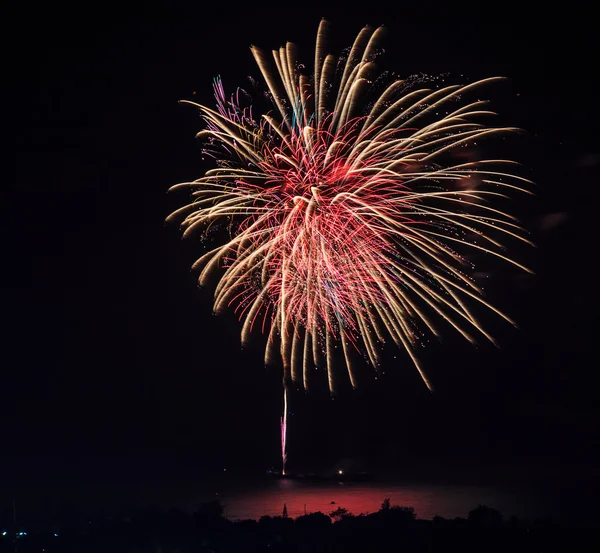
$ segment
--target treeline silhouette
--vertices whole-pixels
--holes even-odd
[[[355,515],[340,506],[330,513],[314,512],[294,519],[286,516],[287,508],[282,505],[282,516],[264,516],[258,520],[229,520],[223,516],[224,508],[219,502],[204,503],[193,515],[174,509],[165,513],[157,510],[142,510],[126,515],[96,517],[92,520],[77,508],[63,509],[54,524],[31,525],[26,534],[3,515],[4,530],[0,536],[0,552],[31,553],[178,553],[285,552],[294,553],[323,552],[375,552],[382,551],[417,552],[503,552],[600,551],[600,542],[597,532],[550,520],[527,521],[513,517],[506,519],[495,509],[481,505],[472,510],[466,518],[422,520],[417,518],[413,508],[394,506],[385,498],[378,512]]]

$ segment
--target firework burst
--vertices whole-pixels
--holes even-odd
[[[484,138],[517,130],[485,125],[492,113],[476,95],[478,89],[498,79],[492,78],[465,85],[423,87],[419,80],[396,80],[378,93],[372,83],[378,76],[374,65],[384,28],[362,28],[346,58],[340,60],[325,51],[327,22],[323,19],[318,30],[313,76],[305,76],[298,62],[295,47],[290,43],[268,54],[252,46],[251,51],[262,74],[273,110],[258,117],[236,94],[228,98],[219,79],[214,82],[216,109],[196,104],[207,126],[198,136],[204,139],[205,151],[216,159],[217,165],[198,180],[173,186],[191,189],[192,201],[168,217],[182,222],[185,236],[219,227],[225,239],[195,262],[201,286],[218,273],[214,305],[216,313],[233,306],[243,323],[241,341],[246,342],[255,326],[268,334],[265,361],[283,360],[284,378],[308,389],[313,366],[325,367],[331,392],[335,392],[334,349],[340,344],[349,378],[355,387],[357,351],[375,368],[380,367],[381,345],[390,341],[407,351],[428,388],[432,387],[413,350],[423,330],[437,336],[442,321],[473,343],[477,334],[494,341],[473,314],[473,306],[479,303],[511,323],[509,318],[486,301],[472,277],[472,254],[493,256],[529,271],[505,254],[504,239],[529,240],[514,218],[495,204],[515,192],[528,192],[530,181],[516,174],[514,161],[484,158],[474,146]],[[456,154],[468,150],[468,162]]]

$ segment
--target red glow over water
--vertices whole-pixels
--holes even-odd
[[[281,516],[285,503],[289,517],[296,517],[307,513],[319,511],[328,514],[340,507],[345,508],[355,515],[378,511],[385,497],[389,497],[392,505],[409,506],[414,508],[419,519],[430,519],[437,515],[447,518],[466,517],[469,511],[481,504],[498,509],[507,518],[513,515],[532,518],[540,515],[540,504],[529,497],[521,497],[514,492],[475,487],[463,486],[420,485],[408,486],[380,483],[343,483],[339,482],[311,483],[280,479],[259,488],[225,493],[220,499],[226,507],[226,516],[230,519],[257,519],[264,515]]]

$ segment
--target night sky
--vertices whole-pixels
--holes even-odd
[[[527,129],[509,145],[537,184],[537,197],[517,205],[539,248],[519,251],[520,258],[537,271],[533,278],[502,269],[487,280],[488,296],[520,323],[518,331],[487,314],[483,320],[502,346],[469,347],[448,329],[441,344],[428,343],[422,354],[437,391],[428,393],[406,355],[388,350],[385,379],[366,380],[357,392],[344,391],[333,402],[325,391],[291,395],[290,466],[322,468],[349,457],[372,467],[424,467],[433,479],[450,467],[475,473],[500,467],[529,471],[542,467],[551,477],[590,474],[598,459],[597,282],[597,207],[600,158],[590,28],[582,13],[525,12],[501,2],[467,12],[448,2],[445,8],[399,2],[397,10],[365,8],[350,15],[347,9],[300,3],[285,5],[212,3],[209,8],[196,7],[89,4],[12,5],[5,14],[4,76],[3,133],[9,149],[2,170],[2,369],[0,373],[0,473],[4,486],[57,486],[66,478],[112,482],[167,472],[197,476],[226,468],[259,472],[279,461],[278,426],[282,400],[278,369],[263,367],[260,341],[244,352],[239,345],[239,325],[233,315],[211,316],[211,291],[198,289],[190,266],[203,249],[193,240],[182,242],[177,227],[164,225],[164,219],[185,197],[165,194],[171,184],[201,176],[205,167],[195,134],[202,126],[196,110],[177,101],[192,98],[211,104],[211,79],[220,74],[229,90],[258,75],[248,46],[277,47],[288,39],[299,44],[301,57],[310,65],[317,26],[322,15],[330,19],[335,50],[349,45],[364,23],[388,26],[383,67],[404,75],[449,73],[467,80],[500,74],[510,79],[491,93],[505,122]]]

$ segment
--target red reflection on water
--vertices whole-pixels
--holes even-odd
[[[341,506],[356,515],[378,511],[385,497],[389,497],[392,505],[409,506],[414,508],[419,518],[430,519],[437,515],[449,518],[461,516],[466,517],[469,511],[479,504],[484,504],[498,509],[506,516],[514,515],[527,516],[530,506],[510,493],[474,487],[437,486],[402,486],[394,484],[364,483],[309,483],[283,479],[273,481],[272,485],[251,491],[232,492],[223,497],[227,510],[227,517],[231,519],[259,518],[264,515],[281,516],[285,503],[289,517],[296,517],[307,513],[319,511],[328,514]]]

